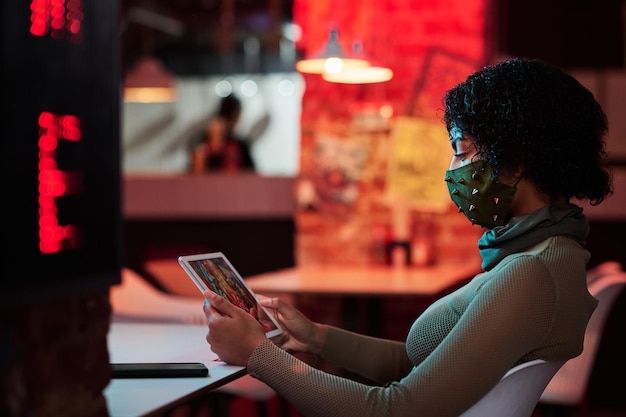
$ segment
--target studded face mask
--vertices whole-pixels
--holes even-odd
[[[517,186],[506,185],[499,182],[493,177],[484,160],[478,160],[471,163],[455,169],[446,171],[446,181],[451,199],[471,222],[490,229],[496,226],[500,226],[505,223]]]

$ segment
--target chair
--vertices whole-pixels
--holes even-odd
[[[196,297],[179,296],[163,292],[154,287],[136,272],[128,268],[122,268],[121,284],[111,288],[110,297],[114,320],[152,321],[161,322],[171,322],[193,324],[206,324],[206,318],[202,309],[203,298],[200,294]]]
[[[601,341],[605,323],[617,296],[626,286],[626,273],[621,269],[621,265],[616,262],[606,262],[588,271],[587,278],[590,293],[600,301],[590,319],[585,334],[583,352],[578,356],[568,361],[556,374],[547,386],[540,398],[539,402],[542,407],[545,405],[552,406],[552,414],[556,413],[558,407],[564,408],[576,406],[585,407],[587,388],[591,373],[595,362],[597,351]]]
[[[530,417],[544,389],[552,377],[564,363],[564,361],[546,361],[538,359],[521,364],[509,370],[499,382],[484,397],[463,413],[460,417],[484,417],[488,416],[509,417]]]
[[[110,289],[110,300],[113,312],[113,320],[128,321],[171,322],[193,324],[206,324],[206,319],[202,307],[203,299],[201,295],[194,297],[176,295],[163,292],[155,288],[136,272],[128,268],[122,268],[121,284]],[[263,417],[267,415],[266,402],[277,396],[276,392],[264,383],[246,375],[211,392],[209,399],[215,415],[228,415],[227,411],[230,400],[235,397],[241,397],[254,401],[256,405],[258,416]],[[203,399],[199,397],[191,406],[191,416],[196,415],[195,409]],[[282,416],[287,416],[287,406],[281,397],[280,402]]]

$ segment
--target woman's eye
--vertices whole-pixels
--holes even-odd
[[[466,158],[466,153],[457,153],[453,154],[454,157],[460,159],[462,161],[464,161]]]

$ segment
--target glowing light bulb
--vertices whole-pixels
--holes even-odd
[[[344,65],[342,59],[335,57],[331,57],[326,60],[324,65],[324,69],[326,73],[336,74],[342,71]]]

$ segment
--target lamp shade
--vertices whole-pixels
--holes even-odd
[[[352,84],[369,84],[390,81],[393,77],[393,71],[389,68],[378,66],[365,66],[367,67],[344,68],[341,72],[331,73],[327,72],[322,74],[322,78],[326,81],[335,83]]]
[[[310,58],[304,59],[296,62],[296,70],[302,73],[318,74],[331,73],[338,73],[348,68],[365,67],[370,65],[368,60],[361,57],[348,55],[344,52],[339,43],[337,29],[331,29],[329,35],[329,39],[324,48],[320,53]]]
[[[168,71],[160,61],[153,57],[144,57],[139,59],[135,65],[128,71],[124,79],[124,101],[129,102],[152,103],[176,101],[177,95],[174,76]]]

